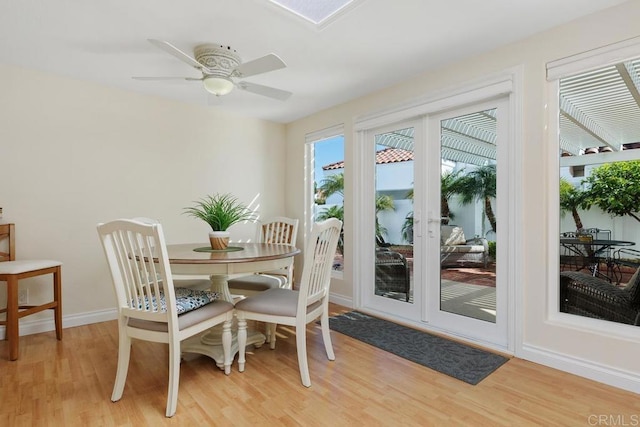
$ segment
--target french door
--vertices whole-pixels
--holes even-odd
[[[426,157],[424,165],[428,172],[427,209],[429,213],[426,223],[425,244],[427,248],[426,269],[426,317],[430,325],[472,339],[490,343],[505,348],[508,343],[508,330],[507,283],[509,259],[509,219],[509,136],[508,98],[503,98],[429,116],[428,141],[433,155]]]
[[[359,202],[363,213],[359,227],[367,237],[370,246],[365,244],[360,259],[363,267],[360,294],[363,308],[406,322],[442,331],[499,347],[507,347],[508,317],[507,301],[508,251],[509,136],[508,97],[476,104],[371,129],[365,132],[361,149],[363,178],[372,180],[374,186],[364,186]]]
[[[366,174],[373,178],[373,189],[363,194],[364,211],[369,213],[362,218],[364,224],[359,228],[365,230],[370,244],[365,263],[374,266],[363,273],[370,285],[362,289],[365,305],[378,311],[392,314],[407,320],[421,318],[422,306],[421,302],[424,298],[424,288],[415,284],[421,282],[422,266],[413,262],[422,253],[422,242],[415,237],[422,232],[416,229],[416,218],[420,215],[414,208],[421,200],[423,186],[414,160],[419,150],[416,138],[423,139],[424,131],[424,120],[411,120],[371,130],[367,134],[363,155]]]

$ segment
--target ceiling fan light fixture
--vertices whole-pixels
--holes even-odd
[[[204,78],[203,83],[206,90],[214,95],[218,96],[222,96],[228,94],[233,90],[234,86],[233,82],[230,79],[222,77],[215,77],[213,76]]]

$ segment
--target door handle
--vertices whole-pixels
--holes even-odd
[[[435,217],[433,216],[433,212],[429,212],[429,215],[427,220],[428,226],[428,232],[430,237],[433,238],[435,237],[434,232],[434,224],[440,224],[441,222],[441,218],[439,217]]]

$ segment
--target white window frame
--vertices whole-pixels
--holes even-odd
[[[640,338],[640,328],[631,325],[617,324],[587,317],[560,312],[559,301],[560,290],[559,281],[559,249],[558,238],[560,231],[559,185],[560,172],[559,119],[560,115],[559,102],[559,87],[560,79],[573,75],[605,67],[613,64],[640,57],[640,36],[624,41],[546,63],[548,84],[547,127],[549,148],[547,152],[547,162],[548,168],[546,172],[549,202],[547,214],[549,226],[547,232],[548,251],[547,272],[547,319],[549,323],[591,332],[596,332],[620,338]]]

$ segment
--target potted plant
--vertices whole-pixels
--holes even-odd
[[[209,234],[209,239],[211,244],[211,248],[215,250],[222,250],[228,248],[229,236],[227,229],[238,222],[255,220],[255,214],[236,198],[229,194],[215,194],[206,196],[198,201],[194,202],[194,206],[184,208],[186,214],[204,221],[210,226],[212,230]]]

